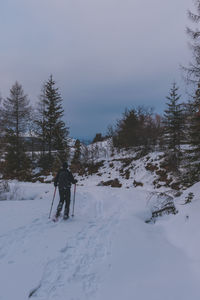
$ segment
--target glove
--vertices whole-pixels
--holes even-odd
[[[75,178],[74,183],[76,184],[78,182]]]
[[[57,183],[54,182],[54,187],[57,187]]]

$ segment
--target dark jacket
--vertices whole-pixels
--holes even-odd
[[[78,181],[74,179],[74,177],[70,171],[66,168],[61,168],[58,172],[54,180],[54,186],[58,186],[60,188],[58,189],[63,189],[70,188],[72,183],[73,184],[74,184]]]

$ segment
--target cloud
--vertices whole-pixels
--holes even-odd
[[[180,79],[179,70],[179,63],[186,64],[189,59],[189,51],[187,47],[187,38],[185,34],[185,27],[187,23],[186,10],[192,6],[192,0],[177,0],[171,1],[147,0],[43,0],[3,0],[1,7],[0,31],[1,35],[0,79],[1,83],[0,89],[4,97],[8,94],[8,90],[16,79],[21,83],[34,102],[39,94],[42,83],[52,72],[65,100],[66,115],[70,112],[70,124],[72,134],[84,136],[84,132],[101,129],[112,117],[112,107],[114,116],[120,115],[124,107],[137,103],[152,102],[152,106],[161,107],[159,98],[164,98],[171,82],[176,78]],[[82,119],[83,124],[80,129],[80,123]],[[98,114],[101,109],[101,118]]]

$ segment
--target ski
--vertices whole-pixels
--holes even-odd
[[[56,217],[56,216],[52,218],[52,220],[53,222],[57,222],[59,219],[59,217]]]
[[[57,217],[56,218],[56,213],[52,219],[53,222],[58,222],[58,221],[62,216],[62,214],[61,214]]]
[[[66,216],[61,217],[63,216],[61,215],[57,217],[56,218],[56,214],[52,219],[53,222],[58,222],[61,218],[65,221],[69,220],[70,217],[68,216],[64,217]]]

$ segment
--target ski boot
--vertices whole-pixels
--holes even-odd
[[[70,217],[69,216],[68,214],[64,214],[63,219],[66,220]]]

